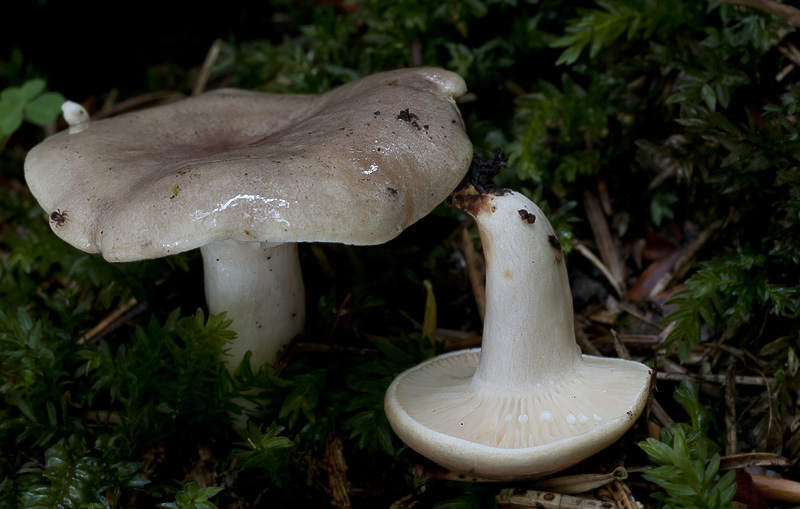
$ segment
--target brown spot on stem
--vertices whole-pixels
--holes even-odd
[[[509,280],[513,279],[513,271],[509,269],[505,269],[503,273],[503,278]]]

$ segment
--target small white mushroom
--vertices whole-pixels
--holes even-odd
[[[434,358],[399,375],[388,389],[384,405],[394,432],[415,451],[452,470],[486,478],[506,480],[539,477],[568,467],[614,443],[633,423],[647,402],[652,371],[642,363],[581,355],[574,336],[572,302],[563,252],[554,232],[541,210],[523,195],[508,191],[480,193],[471,188],[454,194],[452,202],[476,218],[486,258],[486,308],[482,348],[450,353]]]
[[[467,90],[461,77],[443,69],[419,68],[390,71],[362,78],[320,96],[268,94],[225,88],[165,105],[104,120],[83,122],[81,114],[64,109],[69,122],[80,121],[81,132],[70,129],[46,140],[29,151],[25,164],[26,181],[44,210],[58,212],[59,223],[50,222],[56,235],[81,250],[101,253],[108,261],[119,262],[161,257],[197,248],[202,250],[209,310],[215,314],[226,310],[238,334],[228,364],[235,367],[249,349],[254,367],[273,362],[279,349],[303,329],[305,300],[296,243],[314,241],[370,245],[385,243],[432,210],[455,188],[469,167],[473,152],[454,98]]]
[[[63,103],[61,107],[62,113],[65,120],[70,126],[77,126],[77,125],[90,120],[88,112],[81,104],[68,100]]]

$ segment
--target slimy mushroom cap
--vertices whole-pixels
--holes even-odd
[[[229,89],[218,90],[165,105],[104,120],[88,122],[83,129],[61,132],[33,148],[26,159],[25,172],[30,188],[45,210],[68,210],[70,221],[53,232],[74,246],[88,252],[101,252],[109,261],[126,261],[170,255],[221,240],[274,243],[308,241],[379,244],[390,240],[441,202],[464,176],[473,152],[453,98],[465,92],[464,81],[454,73],[430,67],[385,72],[363,78],[319,96],[271,94]]]

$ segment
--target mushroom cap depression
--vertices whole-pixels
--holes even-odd
[[[386,242],[432,210],[463,179],[472,157],[472,148],[454,99],[466,91],[463,79],[451,72],[434,68],[415,68],[385,72],[359,79],[320,96],[271,94],[225,88],[165,105],[104,120],[93,121],[52,136],[31,150],[25,162],[26,181],[45,211],[61,211],[66,217],[50,225],[59,237],[83,251],[101,252],[108,261],[129,261],[175,254],[221,240],[276,243],[306,241],[337,242],[368,245]]]

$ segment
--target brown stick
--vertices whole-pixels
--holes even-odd
[[[771,0],[723,0],[731,3],[746,6],[767,12],[775,16],[783,19],[793,27],[800,27],[800,10],[794,7]]]
[[[622,297],[623,291],[624,291],[622,286],[610,269],[598,258],[592,252],[588,247],[579,242],[575,242],[575,249],[581,254],[599,270],[610,284],[614,290],[618,297]]]
[[[754,484],[761,494],[767,499],[796,504],[800,502],[800,483],[790,480],[759,475],[754,474],[750,474]]]
[[[144,94],[122,101],[102,110],[93,116],[91,119],[96,120],[113,116],[129,111],[141,108],[172,102],[183,98],[185,96],[180,92],[166,90],[168,91],[157,91]]]
[[[423,283],[426,290],[426,300],[424,314],[424,319],[422,329],[423,336],[428,338],[432,346],[436,347],[437,337],[437,305],[432,283],[427,279],[423,281]]]
[[[479,266],[478,257],[468,230],[466,228],[462,230],[461,239],[462,248],[467,266],[468,274],[473,294],[480,317],[482,321],[484,320],[486,303],[485,290],[483,279]]]
[[[725,384],[726,379],[726,375],[701,374],[683,373],[679,373],[657,372],[657,380],[666,380],[675,381],[692,380],[700,382],[705,382],[719,384]],[[767,377],[747,376],[734,376],[733,381],[738,385],[763,386],[770,386],[775,380]]]
[[[615,479],[605,487],[611,494],[619,509],[638,509],[638,506],[634,497],[629,487],[624,482]]]
[[[497,496],[497,502],[500,504],[513,504],[517,506],[528,507],[534,507],[548,509],[571,509],[594,508],[612,509],[615,507],[613,503],[604,501],[581,498],[549,492],[519,489],[502,489]]]
[[[617,284],[615,291],[618,287],[624,295],[625,289],[625,271],[605,217],[600,204],[596,197],[587,190],[584,194],[584,205],[589,223],[599,250],[601,258],[605,266],[607,266]]]
[[[600,351],[588,338],[584,329],[584,324],[576,314],[574,322],[574,329],[576,340],[582,351],[584,353],[595,356],[601,357],[603,355]]]
[[[652,415],[656,418],[663,427],[670,431],[670,433],[675,433],[675,428],[671,425],[675,421],[670,417],[666,411],[654,397],[653,397],[651,405],[651,411]]]
[[[535,482],[534,487],[539,490],[559,493],[563,495],[571,495],[583,493],[591,491],[607,485],[612,482],[622,480],[627,478],[627,472],[624,467],[617,467],[613,472],[601,474],[580,474],[555,477]]]
[[[690,267],[693,260],[697,252],[701,249],[717,230],[723,226],[724,222],[721,220],[716,220],[703,230],[696,240],[686,247],[672,267],[652,288],[649,295],[651,298],[660,293],[672,283],[684,276]]]
[[[212,67],[218,57],[220,51],[221,41],[219,40],[215,40],[208,52],[192,92],[193,96],[200,94],[205,90],[209,76],[211,67]]]
[[[620,303],[619,308],[626,313],[643,322],[661,331],[665,330],[665,326],[648,318],[644,315],[634,308]]]
[[[791,43],[787,42],[785,46],[781,46],[778,48],[781,53],[789,59],[792,63],[796,65],[800,65],[800,50],[795,46]]]
[[[720,458],[719,470],[722,471],[747,468],[752,467],[790,467],[793,463],[785,457],[774,453],[758,452],[753,453],[748,453],[731,455],[727,455]]]
[[[348,483],[346,476],[347,467],[345,461],[343,453],[343,446],[341,442],[337,437],[331,436],[328,440],[325,450],[325,458],[327,465],[329,483],[329,487],[332,497],[331,505],[335,506],[339,509],[348,509],[352,508],[347,487]]]
[[[338,326],[340,319],[348,313],[348,307],[352,298],[352,291],[346,295],[341,304],[337,310],[336,316],[333,324],[331,327],[327,340],[327,344],[331,344]]]
[[[102,410],[90,410],[85,413],[85,417],[88,421],[111,425],[122,425],[122,419],[116,411]]]
[[[109,315],[100,322],[83,336],[76,341],[79,346],[93,341],[116,322],[126,315],[130,311],[138,305],[137,299],[131,297],[128,302],[119,306]]]
[[[725,378],[725,399],[728,410],[725,416],[725,421],[727,432],[727,443],[725,447],[726,457],[736,453],[738,448],[737,443],[737,438],[736,399],[736,391],[734,379],[735,378],[734,369],[734,364],[729,364]]]
[[[614,343],[614,347],[618,357],[625,360],[631,360],[632,358],[630,352],[623,342],[620,339],[615,329],[611,329],[611,333],[613,338]]]
[[[418,479],[424,476],[432,480],[457,481],[475,483],[491,483],[500,482],[496,480],[477,477],[441,468],[428,468],[422,464],[416,464],[413,468],[412,472],[415,479]]]

